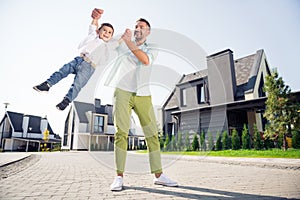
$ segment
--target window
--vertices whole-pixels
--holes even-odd
[[[183,106],[187,106],[187,98],[186,89],[182,89],[181,92],[181,105]]]
[[[94,133],[103,133],[104,131],[104,116],[99,116],[95,115],[94,118]]]
[[[197,98],[198,104],[206,103],[205,102],[205,95],[204,84],[201,84],[197,85]]]

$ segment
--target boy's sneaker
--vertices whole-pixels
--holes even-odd
[[[70,101],[68,98],[64,98],[60,103],[56,105],[56,107],[57,109],[62,111],[69,105]]]
[[[113,182],[110,186],[110,190],[113,191],[121,191],[123,187],[123,177],[119,176],[115,177],[115,178]]]
[[[48,92],[50,88],[50,85],[46,82],[44,82],[39,85],[33,87],[33,89],[34,89],[39,92]]]
[[[154,184],[166,186],[174,187],[178,186],[178,183],[170,179],[162,173],[159,178],[156,178],[155,176],[154,181],[153,179]]]

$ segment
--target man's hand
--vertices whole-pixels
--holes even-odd
[[[127,41],[131,41],[132,33],[130,29],[126,29],[124,33],[121,38],[126,42]]]
[[[91,17],[96,20],[100,19],[102,14],[103,14],[104,10],[95,8],[92,12]]]

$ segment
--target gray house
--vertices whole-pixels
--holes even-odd
[[[266,94],[263,91],[265,76],[270,74],[270,71],[266,56],[263,50],[259,50],[255,53],[245,57],[237,59],[233,59],[233,52],[229,49],[207,56],[207,69],[190,74],[184,75],[178,83],[175,88],[162,107],[163,117],[163,132],[175,136],[178,132],[194,134],[192,133],[210,132],[215,136],[217,132],[222,132],[226,130],[230,133],[234,128],[240,133],[244,124],[247,124],[251,134],[253,131],[253,125],[257,124],[258,130],[262,131],[266,123],[262,117],[262,113],[265,107]]]
[[[101,105],[101,100],[96,98],[94,104],[90,103],[75,101],[73,102],[66,119],[65,124],[64,133],[62,141],[62,149],[73,150],[87,150],[91,151],[95,150],[108,151],[113,150],[114,146],[114,137],[115,129],[113,121],[113,106],[108,104],[104,105]],[[128,141],[128,148],[133,149],[140,145],[144,145],[144,139],[142,134],[138,135],[133,125],[129,132]]]
[[[40,144],[47,144],[47,147],[51,149],[53,146],[53,144],[60,143],[61,139],[58,135],[54,133],[46,117],[42,117],[13,112],[7,110],[0,124],[0,148],[6,151],[40,151]],[[44,135],[45,130],[49,130],[49,135],[47,141]]]

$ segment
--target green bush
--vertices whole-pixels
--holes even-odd
[[[197,133],[195,133],[193,138],[192,145],[192,150],[195,151],[199,150],[200,146],[199,143],[199,139],[197,135]]]
[[[164,140],[163,135],[160,135],[159,137],[160,149],[163,150],[164,150]]]
[[[175,135],[174,137],[172,134],[171,139],[170,146],[171,144],[170,149],[172,151],[176,151],[177,149]]]
[[[164,151],[169,151],[170,149],[170,144],[169,146],[170,141],[169,136],[167,133],[166,138],[164,144]]]
[[[225,150],[230,149],[229,142],[229,137],[227,131],[225,131],[227,130],[223,131],[222,138],[222,149]]]
[[[222,138],[220,132],[218,132],[216,136],[217,140],[216,142],[216,146],[215,150],[220,151],[218,150],[222,150]]]
[[[263,140],[261,138],[260,132],[258,130],[256,125],[254,123],[254,134],[253,132],[254,136],[253,140],[254,144],[254,149],[259,150],[261,150],[263,147]]]
[[[182,149],[183,143],[182,138],[182,134],[180,131],[178,134],[177,145],[178,152],[179,151],[183,150]]]
[[[237,150],[241,148],[240,139],[237,131],[235,130],[237,129],[233,129],[232,134],[231,140],[232,142],[232,148],[233,150]]]
[[[206,135],[205,137],[205,133],[203,130],[202,133],[200,135],[200,141],[201,149],[202,151],[206,151],[206,147],[207,149],[205,139]]]
[[[246,124],[245,123],[243,128],[242,135],[242,149],[249,149],[251,148],[250,144],[251,146],[250,142],[250,138]]]
[[[185,134],[185,147],[186,151],[190,151],[190,141],[189,134],[187,131]]]
[[[208,150],[214,150],[215,146],[214,145],[214,141],[213,136],[211,132],[208,132]]]
[[[292,147],[296,149],[300,149],[300,131],[298,131],[294,130],[293,132],[292,130]]]
[[[283,141],[284,137],[283,134],[278,134],[277,143],[276,147],[280,149],[283,147]]]

